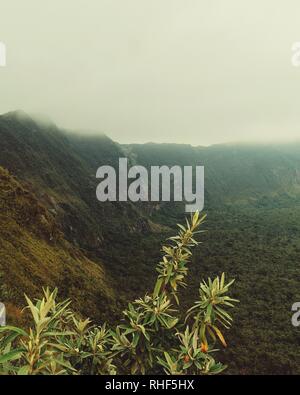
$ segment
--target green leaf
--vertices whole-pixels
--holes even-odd
[[[18,333],[19,335],[26,336],[27,338],[28,334],[25,331],[20,328],[12,326],[3,326],[5,327],[0,327],[0,333],[3,332],[8,331],[12,331]]]
[[[6,337],[1,340],[0,345],[0,351],[1,349],[3,350],[8,344],[13,342],[15,338],[19,336],[19,334],[15,332],[10,333],[7,337]]]
[[[22,348],[20,348],[11,351],[1,356],[0,357],[0,363],[4,363],[12,360],[19,359],[22,355],[22,353],[26,350]]]
[[[17,373],[19,375],[28,375],[29,371],[29,366],[24,366],[20,368]]]
[[[174,366],[174,365],[173,361],[169,354],[167,353],[169,352],[164,352],[164,355],[168,364],[171,368],[172,370]]]
[[[29,308],[31,312],[33,317],[36,324],[39,322],[39,313],[37,307],[33,305],[32,301],[28,298],[26,294],[25,293],[25,298],[27,302]]]
[[[227,347],[227,345],[224,337],[220,330],[215,326],[212,326],[215,332],[220,340],[224,347]]]
[[[158,279],[156,283],[153,295],[154,298],[157,297],[160,291],[160,289],[163,283],[164,279],[165,278],[162,277],[158,278]]]

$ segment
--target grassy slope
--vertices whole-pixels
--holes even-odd
[[[86,315],[101,316],[100,311],[104,312],[104,302],[114,305],[114,293],[102,265],[99,261],[95,263],[64,239],[63,235],[55,219],[33,194],[26,189],[4,169],[0,167],[0,269],[2,273],[1,284],[1,290],[6,301],[11,302],[11,307],[15,305],[23,305],[23,293],[33,296],[40,294],[41,286],[59,287],[63,297],[72,297],[76,309]]]
[[[155,228],[141,212],[131,203],[108,202],[104,205],[98,202],[95,195],[96,188],[98,181],[95,176],[97,167],[105,163],[116,164],[121,153],[120,148],[105,136],[85,138],[84,140],[60,130],[54,125],[41,125],[35,122],[25,114],[17,112],[0,117],[0,136],[3,143],[0,147],[0,165],[8,169],[12,174],[16,175],[49,211],[54,214],[66,240],[72,245],[82,250],[91,260],[103,262],[107,274],[113,276],[113,287],[118,290],[118,298],[125,301],[142,291],[144,285],[153,268],[149,264],[153,256],[152,249],[145,246],[153,246],[152,239],[157,240],[156,233],[150,230]],[[151,253],[136,254],[137,250],[143,248]],[[145,276],[145,283],[140,281],[143,272]],[[121,281],[125,276],[129,282]],[[159,248],[158,243],[154,255]]]
[[[186,146],[148,144],[124,147],[134,162],[145,165],[153,164],[186,165],[204,164],[206,173],[206,208],[208,212],[207,233],[203,236],[205,243],[198,249],[190,274],[191,287],[184,294],[185,306],[190,306],[197,295],[197,286],[200,278],[226,271],[230,277],[236,277],[235,295],[242,301],[234,316],[235,324],[229,338],[230,347],[222,357],[230,363],[229,373],[299,373],[298,332],[290,324],[292,303],[300,299],[298,282],[299,272],[300,201],[299,197],[300,145],[260,147],[218,146],[207,148],[194,148]],[[19,302],[24,286],[37,293],[38,284],[49,283],[59,285],[64,293],[75,296],[75,301],[86,316],[85,305],[92,306],[91,317],[105,314],[105,310],[114,313],[114,304],[109,305],[101,294],[106,286],[102,276],[91,280],[84,270],[87,258],[100,264],[101,274],[104,266],[108,292],[115,289],[118,302],[117,310],[121,311],[126,301],[144,293],[154,281],[154,264],[159,259],[161,242],[166,234],[151,232],[147,215],[156,223],[172,226],[184,219],[183,207],[169,204],[156,205],[145,210],[129,204],[98,204],[95,197],[95,171],[100,164],[116,164],[116,160],[122,153],[118,146],[105,137],[84,139],[66,135],[54,127],[42,128],[23,117],[11,115],[0,119],[0,134],[3,142],[0,148],[0,162],[21,180],[49,213],[53,213],[58,230],[62,231],[63,244],[50,242],[41,230],[44,226],[16,221],[10,213],[6,218],[7,233],[1,226],[0,243],[12,238],[15,248],[8,249],[10,255],[0,257],[0,264],[15,277],[9,284],[15,291],[10,300]],[[61,270],[46,270],[54,265],[72,270],[66,277]],[[18,213],[21,217],[27,206],[22,204]],[[73,259],[73,264],[68,266],[66,257]],[[44,256],[49,260],[43,268]],[[85,294],[92,300],[85,303]],[[74,261],[80,261],[80,271]],[[20,252],[20,245],[27,247]],[[7,246],[0,251],[7,251]]]

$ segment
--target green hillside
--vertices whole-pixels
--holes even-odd
[[[93,262],[78,249],[67,241],[53,215],[39,201],[36,196],[27,189],[4,169],[0,167],[0,267],[1,279],[0,298],[8,303],[8,319],[15,319],[14,314],[23,302],[25,292],[33,296],[39,296],[42,286],[59,286],[62,296],[71,297],[75,300],[77,310],[82,313],[86,313],[100,317],[108,313],[104,308],[109,303],[113,309],[115,302],[115,294],[105,269],[100,261]]]
[[[119,156],[128,156],[130,163],[147,166],[154,165],[205,165],[205,210],[208,215],[203,242],[197,251],[189,276],[192,287],[183,293],[183,308],[189,307],[196,297],[199,278],[227,273],[229,277],[236,278],[235,295],[240,301],[234,316],[234,325],[229,336],[229,347],[221,357],[231,366],[227,373],[299,373],[299,357],[297,351],[299,333],[291,324],[291,305],[300,299],[299,282],[300,233],[300,144],[272,145],[219,145],[208,147],[167,144],[119,145],[106,136],[82,135],[59,129],[54,124],[37,122],[21,111],[0,116],[0,166],[8,170],[0,169],[0,264],[2,297],[9,301],[11,316],[19,317],[18,307],[23,304],[23,291],[34,297],[43,285],[58,286],[63,297],[71,296],[78,311],[97,320],[116,321],[127,301],[143,294],[155,278],[154,268],[161,254],[160,249],[162,242],[169,234],[169,228],[184,220],[183,204],[163,203],[133,204],[129,202],[99,203],[96,198],[96,169],[103,164],[117,166]]]

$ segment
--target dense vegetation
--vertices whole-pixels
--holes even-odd
[[[40,125],[24,114],[14,113],[0,117],[0,165],[10,172],[1,169],[0,186],[0,299],[8,305],[8,319],[11,324],[24,325],[26,313],[21,313],[24,291],[31,298],[40,297],[41,286],[59,287],[59,299],[71,298],[74,310],[98,323],[107,320],[112,327],[119,321],[128,302],[140,296],[155,279],[153,262],[160,260],[160,246],[176,223],[181,223],[184,216],[183,206],[163,203],[134,205],[129,203],[99,204],[95,196],[97,182],[95,178],[96,168],[103,164],[117,165],[118,156],[128,156],[130,162],[145,165],[188,165],[203,164],[205,168],[205,210],[208,214],[202,248],[196,251],[188,276],[189,288],[183,290],[180,307],[183,313],[198,298],[198,277],[219,276],[224,272],[238,280],[232,296],[241,301],[236,310],[234,327],[228,336],[231,347],[222,352],[222,358],[229,366],[225,373],[287,374],[300,373],[299,330],[291,325],[291,304],[300,300],[299,281],[300,237],[300,144],[265,146],[222,145],[205,148],[170,144],[118,145],[105,136],[93,137],[82,137],[60,130],[54,125]],[[49,240],[49,225],[55,229],[59,237]],[[36,212],[28,222],[28,209]]]
[[[179,288],[186,285],[185,280],[191,255],[191,248],[199,243],[194,239],[199,232],[198,228],[205,217],[200,218],[197,211],[185,226],[181,225],[177,236],[170,238],[169,244],[163,247],[164,257],[157,267],[158,277],[153,291],[129,304],[127,309],[123,312],[124,321],[113,330],[107,329],[105,325],[91,327],[89,319],[78,319],[69,307],[70,301],[56,302],[57,291],[44,290],[44,297],[38,300],[35,304],[25,295],[33,322],[28,330],[12,326],[0,327],[0,374],[34,375],[39,374],[112,374],[119,373],[141,374],[163,371],[168,374],[216,374],[221,372],[227,367],[214,361],[217,341],[227,347],[222,328],[229,328],[232,320],[226,309],[233,306],[235,300],[226,295],[233,281],[225,284],[225,275],[201,282],[199,288],[199,300],[186,312],[184,321],[180,322],[180,315],[175,306],[179,306]]]
[[[63,289],[62,297],[65,291],[69,297],[75,297],[79,306],[85,304],[87,295],[91,295],[88,305],[85,309],[86,314],[94,314],[98,309],[103,310],[108,303],[114,303],[114,297],[111,284],[100,261],[95,263],[82,253],[79,248],[66,240],[56,221],[43,204],[39,202],[35,195],[25,188],[5,170],[0,167],[0,272],[1,276],[0,293],[0,299],[6,302],[7,311],[10,318],[21,318],[21,313],[18,307],[22,304],[24,291],[36,296],[40,293],[41,285],[47,285],[53,287],[57,286]]]

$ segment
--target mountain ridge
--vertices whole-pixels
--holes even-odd
[[[152,165],[205,166],[205,211],[208,215],[200,245],[189,268],[188,289],[183,291],[181,310],[187,310],[198,296],[199,280],[226,272],[230,278],[236,278],[235,297],[241,301],[236,310],[232,332],[228,335],[229,348],[221,358],[230,365],[229,373],[299,373],[299,357],[295,343],[296,333],[290,322],[291,303],[300,299],[298,283],[300,251],[300,144],[196,147],[170,144],[123,145],[116,143],[106,136],[80,136],[45,123],[41,125],[23,116],[11,114],[7,117],[0,117],[0,166],[8,170],[0,169],[0,299],[7,301],[10,320],[20,314],[18,307],[23,304],[22,293],[35,297],[43,285],[59,286],[61,297],[72,297],[75,310],[100,322],[104,320],[115,322],[127,303],[151,289],[155,278],[154,266],[161,258],[160,248],[165,239],[175,232],[175,225],[184,221],[185,214],[182,203],[162,202],[148,202],[135,204],[130,202],[98,202],[96,198],[96,171],[99,166],[109,164],[117,169],[119,156],[128,157],[129,165],[138,164],[148,168]]]

